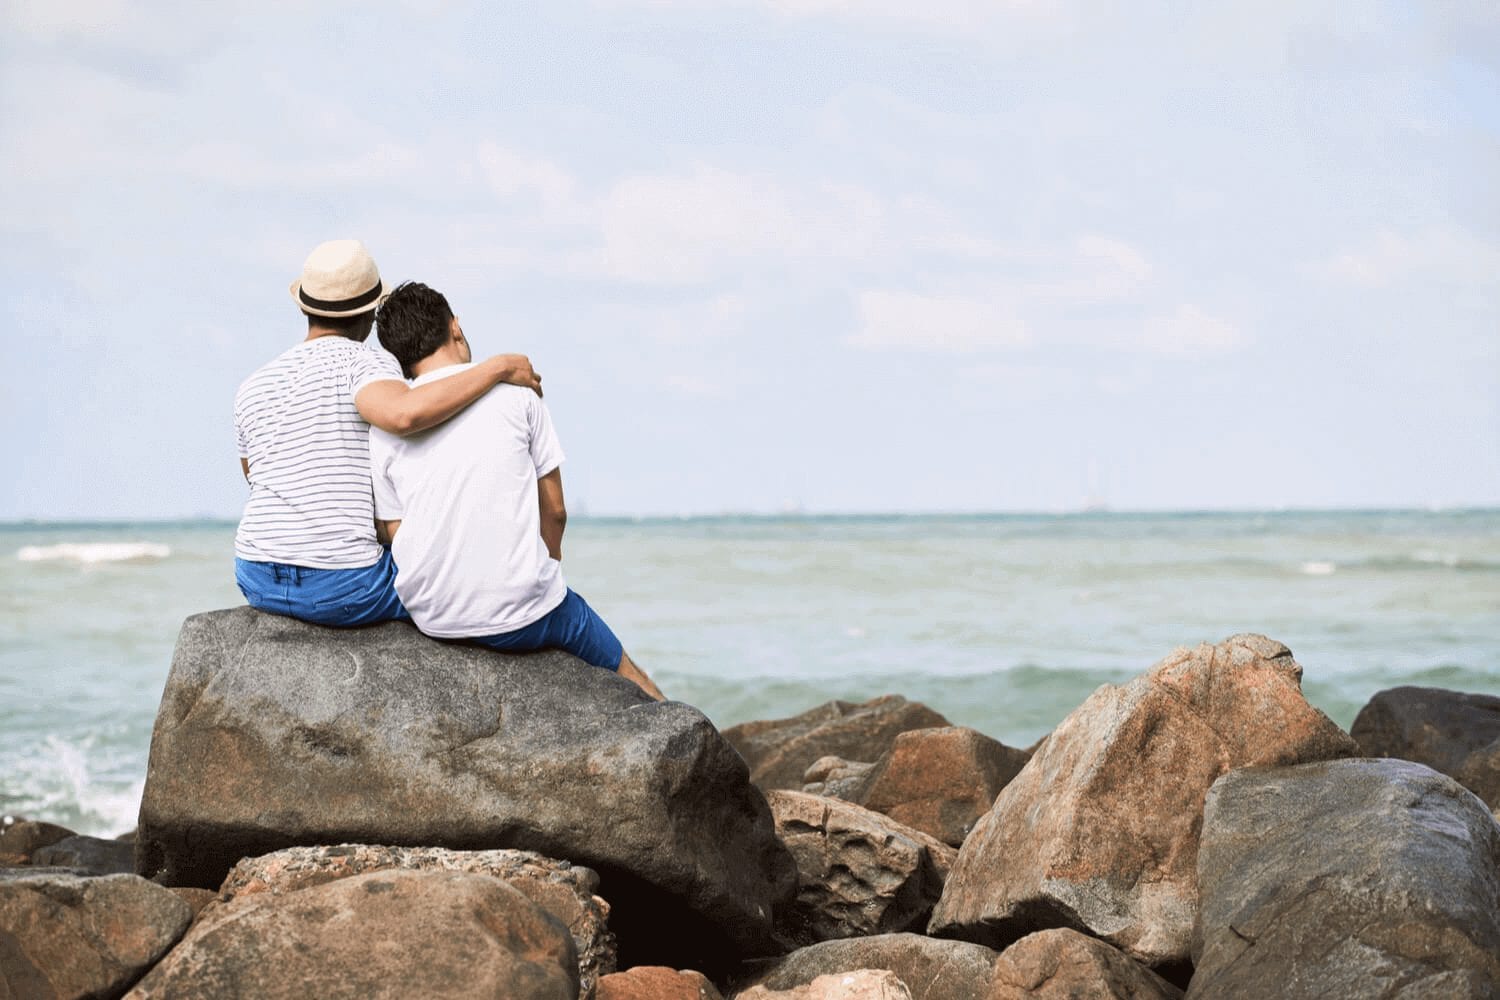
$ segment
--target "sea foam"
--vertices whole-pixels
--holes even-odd
[[[110,542],[106,543],[65,543],[48,546],[25,546],[16,551],[16,558],[23,562],[44,562],[63,561],[89,565],[102,563],[159,560],[171,556],[171,550],[168,545],[148,542]]]

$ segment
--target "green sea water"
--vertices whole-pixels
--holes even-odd
[[[1218,640],[1237,632],[1262,632],[1290,646],[1303,666],[1307,697],[1346,728],[1370,694],[1401,683],[1500,694],[1500,510],[1386,511],[648,519],[574,519],[566,537],[564,572],[671,697],[695,704],[719,725],[792,714],[832,698],[862,700],[892,691],[925,702],[950,718],[1016,746],[1034,742],[1101,684],[1125,681],[1179,646]],[[113,834],[134,826],[152,724],[179,625],[189,613],[243,603],[232,581],[232,523],[0,524],[0,812],[45,818],[91,834]]]

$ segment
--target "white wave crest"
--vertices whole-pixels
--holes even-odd
[[[0,767],[8,773],[27,775],[25,786],[7,796],[6,814],[46,820],[90,836],[112,837],[135,826],[145,779],[131,774],[133,761],[121,761],[119,750],[100,750],[92,736],[71,739],[52,734],[18,754],[0,753]]]
[[[171,555],[171,548],[165,544],[145,542],[109,542],[105,543],[65,543],[49,546],[25,546],[16,551],[16,558],[23,562],[73,562],[84,565],[92,565],[102,563],[144,561],[164,559]]]
[[[1301,565],[1300,570],[1303,574],[1313,576],[1325,576],[1334,574],[1338,568],[1336,563],[1325,561],[1308,561]]]

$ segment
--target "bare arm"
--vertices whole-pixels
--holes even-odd
[[[540,519],[540,532],[551,558],[560,561],[562,557],[561,546],[567,517],[561,480],[560,466],[538,480]]]
[[[247,482],[249,482],[249,463],[247,457],[240,457],[240,462],[243,474]]]
[[[375,528],[377,539],[383,546],[390,546],[402,522],[401,520],[383,520],[376,518],[375,523]]]
[[[529,388],[541,395],[540,378],[525,355],[496,355],[460,373],[413,388],[395,379],[373,382],[359,391],[355,400],[359,413],[368,423],[399,436],[404,436],[437,426],[470,405],[496,384],[504,382]]]

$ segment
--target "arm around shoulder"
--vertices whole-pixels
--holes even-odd
[[[372,425],[393,434],[405,436],[437,426],[472,404],[495,385],[504,382],[521,385],[540,393],[540,378],[524,355],[497,355],[452,376],[435,380],[414,388],[397,379],[384,379],[368,383],[355,395],[355,403],[362,417]]]

